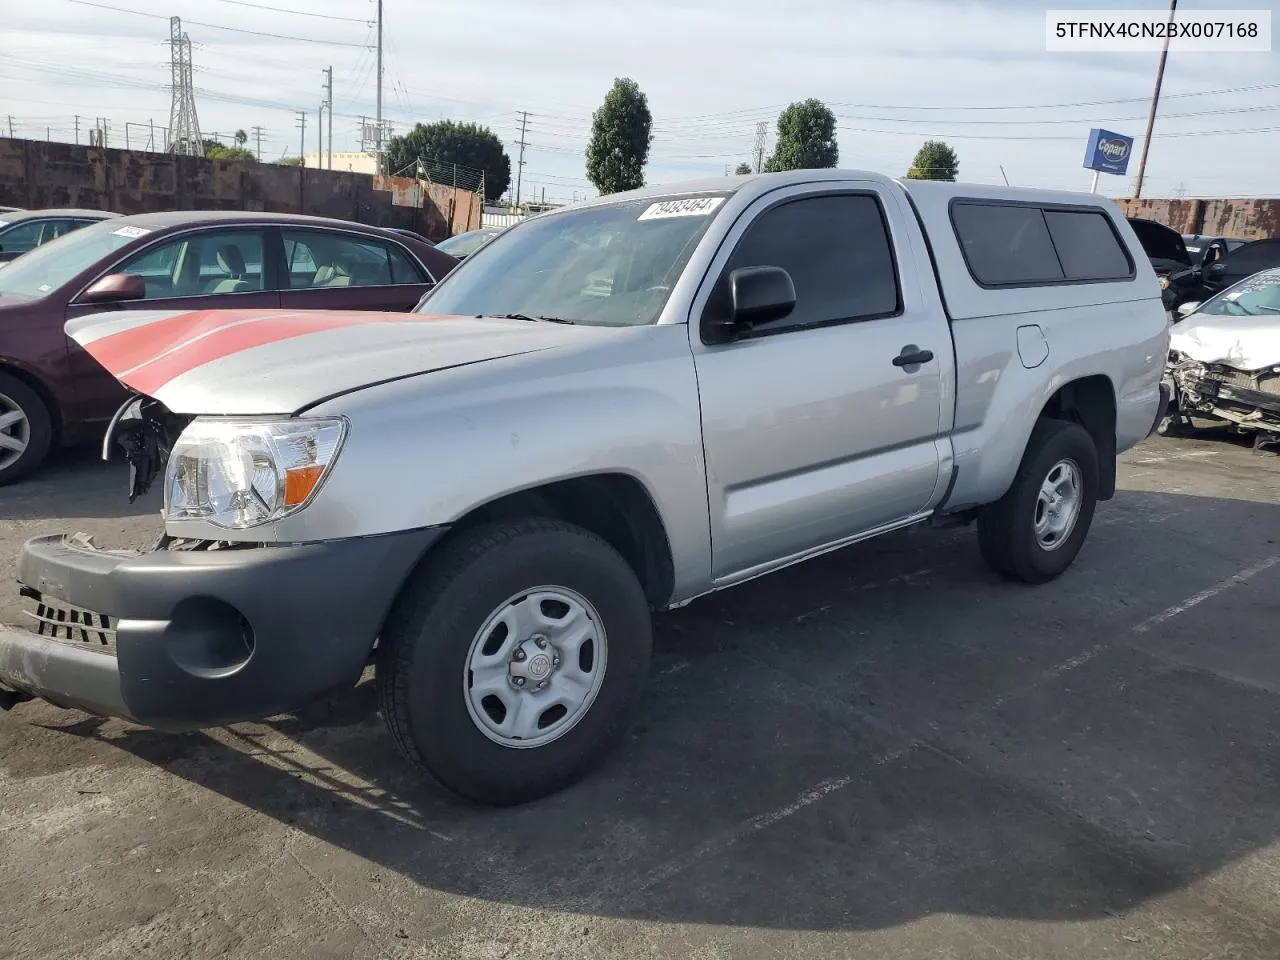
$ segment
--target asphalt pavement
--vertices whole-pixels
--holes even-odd
[[[1102,506],[1078,562],[1058,581],[1038,588],[1009,584],[985,570],[972,530],[908,530],[707,598],[659,619],[654,676],[638,723],[621,749],[592,777],[562,794],[518,809],[494,810],[461,803],[418,779],[384,735],[369,683],[296,716],[175,737],[29,702],[0,720],[0,958],[353,958],[916,958],[1161,958],[1195,960],[1280,957],[1280,631],[1280,462],[1212,430],[1192,439],[1152,439],[1124,456],[1117,499]],[[12,558],[23,539],[46,531],[91,531],[103,546],[144,545],[160,530],[155,499],[129,507],[121,470],[93,462],[91,452],[63,457],[44,477],[0,492],[0,580],[12,580]],[[0,621],[14,622],[18,605],[2,593]]]

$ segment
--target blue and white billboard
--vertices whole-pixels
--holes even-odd
[[[1132,149],[1134,138],[1095,127],[1090,132],[1084,163],[1085,168],[1097,171],[1120,175],[1125,174]]]

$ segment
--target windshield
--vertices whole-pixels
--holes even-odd
[[[108,255],[149,231],[136,227],[121,226],[118,220],[105,220],[74,231],[22,255],[0,271],[0,296],[12,296],[35,299],[43,297]]]
[[[472,254],[496,235],[495,233],[485,232],[468,232],[449,238],[436,245],[437,249],[456,257],[463,257]]]
[[[453,270],[418,307],[420,312],[472,316],[523,316],[605,326],[648,325],[656,321],[677,279],[725,196],[718,196],[690,198],[653,198],[585,208],[539,217],[512,227]]]
[[[1280,272],[1269,272],[1251,277],[1233,286],[1207,301],[1195,311],[1198,315],[1221,316],[1280,316]]]

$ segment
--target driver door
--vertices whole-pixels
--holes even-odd
[[[265,256],[264,230],[258,227],[232,227],[187,231],[167,236],[103,270],[102,276],[126,272],[144,277],[148,294],[144,299],[122,303],[86,304],[73,297],[66,310],[66,320],[112,311],[167,310],[175,313],[211,309],[261,309],[281,306],[274,265]],[[127,394],[123,387],[80,347],[68,339],[71,369],[80,403],[90,422],[107,420]]]

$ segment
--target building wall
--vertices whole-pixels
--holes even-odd
[[[216,209],[308,214],[415,230],[436,241],[480,223],[481,197],[464,190],[431,183],[423,190],[414,179],[371,176],[357,173],[90,147],[78,145],[0,138],[0,204],[27,208],[76,207],[109,210],[123,214],[177,210]]]
[[[366,153],[356,151],[354,152],[333,152],[331,161],[332,169],[338,171],[361,173],[371,175],[376,174],[376,158]],[[315,153],[304,154],[305,166],[315,169],[330,168],[330,159],[328,153],[322,158]]]
[[[1171,227],[1184,234],[1203,234],[1213,236],[1230,236],[1253,240],[1280,236],[1280,199],[1162,199],[1140,200],[1124,199],[1116,201],[1126,215],[1153,220]]]

